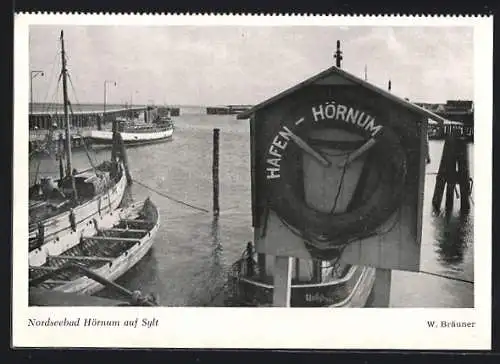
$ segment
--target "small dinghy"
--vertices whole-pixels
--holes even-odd
[[[114,281],[129,270],[144,257],[151,248],[158,228],[160,219],[157,207],[147,198],[144,202],[132,205],[123,211],[118,223],[109,229],[99,229],[95,235],[88,237],[82,237],[78,244],[58,255],[48,255],[43,265],[29,267],[29,277],[30,287],[41,288],[60,292],[90,294],[97,292],[105,286],[89,276],[94,273],[110,281]],[[84,269],[72,270],[60,269],[75,262]]]
[[[294,259],[292,267],[291,298],[290,303],[291,307],[349,307],[360,308],[366,306],[374,285],[376,268],[359,266],[340,263],[336,260],[329,261]],[[264,307],[273,305],[273,297],[274,283],[273,272],[274,260],[272,256],[255,253],[252,245],[248,244],[240,259],[234,263],[228,275],[228,289],[226,293],[225,302],[226,306],[239,306]]]

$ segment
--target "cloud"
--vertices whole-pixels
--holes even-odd
[[[422,101],[440,101],[456,97],[471,98],[473,81],[472,68],[472,30],[467,28],[377,27],[337,27],[315,26],[277,27],[244,27],[230,26],[208,27],[176,26],[168,27],[66,26],[65,31],[69,68],[81,102],[100,102],[103,97],[103,80],[114,79],[119,85],[108,89],[109,102],[123,102],[133,97],[139,104],[150,101],[180,104],[258,103],[332,65],[336,40],[341,39],[344,59],[342,67],[349,72],[362,77],[367,64],[369,81],[386,88],[388,80],[392,80],[394,93]],[[52,61],[59,50],[59,27],[37,26],[30,29],[30,67],[50,72]],[[34,81],[34,96],[40,102],[50,87],[49,76]]]

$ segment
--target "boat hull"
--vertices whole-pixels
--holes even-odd
[[[82,238],[93,236],[97,233],[97,228],[98,230],[110,228],[120,220],[120,215],[123,210],[118,208],[117,202],[113,203],[110,210],[109,206],[106,210],[88,217],[83,223],[78,224],[76,232],[72,231],[70,227],[66,234],[61,234],[47,241],[40,247],[29,252],[29,266],[41,266],[46,263],[48,256],[57,256],[77,245]],[[94,218],[97,223],[97,227],[94,222]]]
[[[125,306],[131,306],[128,302],[120,300],[86,295],[81,294],[60,292],[38,288],[30,288],[29,293],[29,306],[68,306],[72,307],[87,306],[97,306],[101,307],[110,306],[114,307]]]
[[[168,129],[160,131],[150,133],[140,132],[136,133],[130,132],[121,132],[121,134],[124,144],[128,146],[149,144],[163,142],[171,139],[173,134],[173,129]],[[86,138],[92,145],[101,146],[111,146],[113,141],[113,132],[109,131],[91,130]]]
[[[335,307],[339,308],[346,307],[365,307],[374,285],[375,280],[376,268],[370,267],[352,266],[346,276],[335,281],[313,284],[291,284],[291,307]],[[232,300],[238,305],[255,306],[272,306],[273,289],[273,285],[260,282],[256,279],[241,277],[230,277],[233,294]]]
[[[29,260],[31,265],[41,265],[45,260],[44,256],[48,254],[54,255],[59,254],[78,242],[80,237],[88,232],[92,233],[94,219],[106,225],[114,210],[118,208],[123,198],[127,185],[127,181],[123,166],[121,165],[121,175],[119,181],[105,193],[102,193],[90,200],[73,208],[73,212],[75,219],[75,231],[72,230],[70,219],[70,211],[65,211],[57,215],[42,221],[45,227],[45,231],[43,244],[34,249],[29,251]],[[30,229],[30,239],[36,239],[37,230]]]
[[[108,263],[104,264],[97,268],[93,269],[93,272],[110,281],[114,281],[120,277],[138,263],[149,251],[152,247],[157,232],[160,224],[160,216],[156,206],[152,205],[154,209],[156,218],[153,225],[138,242],[129,248],[121,250],[121,254]],[[52,291],[69,293],[88,294],[93,294],[103,289],[103,285],[91,278],[85,276],[81,276],[77,278],[51,288]],[[119,211],[126,216],[126,209]]]

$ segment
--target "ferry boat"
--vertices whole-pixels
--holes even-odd
[[[59,154],[59,179],[54,180],[50,177],[38,179],[38,166],[36,172],[34,184],[29,188],[29,249],[30,259],[45,250],[58,251],[63,249],[78,239],[85,229],[89,230],[89,225],[93,219],[106,220],[120,204],[123,198],[127,184],[127,175],[123,161],[114,154],[111,160],[95,165],[91,162],[92,168],[79,172],[72,167],[72,154],[70,138],[66,138],[64,151]],[[63,84],[64,111],[66,135],[70,135],[70,128],[68,108],[69,103],[66,84],[67,73],[64,46],[63,32],[61,32],[62,66],[61,77]],[[68,162],[65,169],[63,165],[63,158]],[[46,149],[52,149],[50,145]]]
[[[125,145],[140,145],[161,142],[171,139],[173,134],[174,128],[171,119],[165,120],[162,122],[149,123],[130,121],[117,118],[118,126],[118,130],[121,134],[123,141]],[[94,146],[111,146],[113,142],[113,132],[108,130],[91,130],[86,139]]]
[[[374,285],[376,269],[372,267],[365,267],[338,263],[334,261],[328,261],[293,259],[290,307],[362,307],[366,305]],[[237,306],[264,307],[273,305],[273,261],[273,257],[261,254],[248,253],[248,248],[239,260],[234,263],[228,277],[229,287],[228,294],[226,298],[226,306]]]

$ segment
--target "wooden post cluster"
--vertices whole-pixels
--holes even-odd
[[[432,203],[435,210],[439,211],[441,206],[442,198],[446,186],[445,212],[449,213],[453,210],[455,186],[458,184],[460,189],[461,212],[466,213],[470,210],[471,179],[470,177],[467,144],[464,138],[460,138],[454,135],[447,137],[444,145],[433,196]]]

